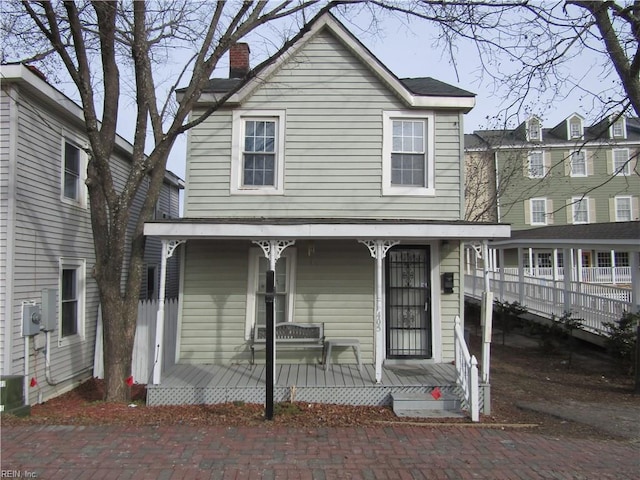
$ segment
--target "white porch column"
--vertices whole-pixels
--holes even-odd
[[[161,374],[163,357],[164,327],[164,318],[166,286],[166,272],[167,260],[171,257],[178,246],[185,242],[185,240],[170,240],[162,239],[162,245],[160,279],[158,307],[156,322],[154,358],[152,384],[159,384],[161,379]]]
[[[375,375],[377,384],[381,382],[382,374],[382,365],[384,358],[384,340],[383,317],[383,261],[388,250],[399,243],[398,241],[388,240],[360,240],[359,242],[365,245],[369,250],[371,255],[376,261],[375,290],[375,304],[376,304],[374,321],[375,327]]]
[[[488,268],[485,261],[484,274],[484,289],[482,301],[481,324],[482,322],[482,353],[481,378],[483,383],[489,383],[490,361],[490,349],[492,329],[493,300],[494,296],[490,286]],[[482,247],[482,253],[486,260],[489,254],[487,240],[483,240]]]
[[[281,256],[282,252],[289,246],[295,245],[295,240],[261,240],[251,242],[257,245],[262,249],[265,256],[269,261],[270,266],[270,270],[275,270],[277,261]]]
[[[563,310],[567,312],[571,311],[572,298],[572,283],[574,274],[576,267],[576,263],[574,257],[574,250],[566,248],[563,251],[564,277],[564,290],[563,294],[564,302],[563,301],[564,306]]]
[[[518,290],[519,300],[518,300],[521,305],[524,305],[524,268],[523,251],[522,247],[518,247],[518,263],[519,267],[518,272],[519,279],[518,284]]]
[[[611,281],[614,286],[617,283],[616,272],[615,249],[610,251],[611,259]]]

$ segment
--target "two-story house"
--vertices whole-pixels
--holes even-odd
[[[17,388],[18,401],[27,405],[48,399],[70,389],[92,375],[99,297],[92,271],[95,259],[87,189],[85,183],[87,156],[84,149],[87,144],[82,109],[49,83],[35,70],[20,64],[2,66],[0,70],[0,325],[0,372],[7,388]],[[179,194],[184,181],[167,171],[158,206],[158,216],[179,217]],[[141,294],[144,299],[159,294],[160,241],[150,239],[146,254],[147,273]],[[116,184],[124,184],[134,148],[119,136],[112,162]],[[177,265],[169,268],[176,273],[169,278],[167,295],[178,296]],[[141,195],[134,208],[141,209]],[[34,323],[39,317],[42,323]]]
[[[574,113],[552,128],[544,128],[540,119],[534,115],[512,130],[481,130],[465,136],[466,169],[475,173],[467,182],[467,205],[466,218],[489,220],[508,223],[516,230],[553,228],[563,238],[558,238],[558,244],[571,239],[574,231],[570,226],[622,222],[631,222],[639,220],[640,177],[637,158],[640,151],[640,121],[636,118],[612,115],[594,125],[586,126],[584,116]],[[612,242],[610,249],[592,249],[575,246],[579,253],[574,262],[584,274],[584,278],[594,278],[598,268],[630,268],[629,250],[618,250]],[[517,258],[514,250],[506,254],[506,266],[521,266],[534,269],[549,269],[563,266],[562,254],[554,261],[552,248],[537,248],[533,245],[525,250],[522,258]],[[528,233],[524,232],[519,237],[525,242]],[[506,249],[509,242],[501,242]],[[611,279],[612,274],[602,276]]]
[[[314,19],[308,30],[281,56],[233,94],[226,103],[189,133],[184,219],[146,223],[145,232],[183,250],[176,366],[148,389],[148,403],[194,403],[237,400],[261,401],[230,388],[248,374],[247,387],[259,387],[264,356],[260,351],[251,365],[257,327],[265,323],[265,272],[272,267],[276,273],[276,323],[321,324],[328,344],[331,339],[349,339],[333,346],[357,346],[364,369],[348,370],[359,360],[349,348],[334,348],[328,359],[314,349],[277,349],[277,363],[305,366],[292,377],[280,372],[278,384],[301,400],[350,403],[389,402],[383,387],[401,378],[386,369],[391,365],[450,366],[454,358],[454,319],[463,315],[462,242],[509,236],[509,226],[464,222],[463,115],[474,106],[474,94],[430,78],[397,79],[363,44],[329,13]],[[230,78],[213,78],[192,115],[197,115],[239,84],[248,70],[249,46],[241,43],[232,47]],[[355,386],[372,389],[349,398],[339,396],[337,387],[346,383],[340,372]],[[235,366],[221,377],[212,366]]]

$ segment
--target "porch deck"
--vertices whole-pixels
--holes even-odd
[[[381,384],[376,384],[374,365],[363,365],[361,373],[355,364],[333,364],[325,371],[323,365],[307,364],[282,364],[276,366],[276,384],[274,388],[274,402],[297,401],[351,405],[391,405],[391,393],[429,393],[437,386],[443,392],[459,395],[454,364],[413,364],[384,365]],[[147,396],[147,405],[213,404],[240,401],[251,403],[263,403],[265,399],[266,380],[265,365],[204,365],[176,364],[163,373],[160,385],[148,385]]]

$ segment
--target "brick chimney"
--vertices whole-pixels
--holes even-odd
[[[229,50],[229,59],[230,65],[229,74],[229,78],[242,78],[249,72],[250,68],[249,58],[250,50],[248,43],[235,43]]]

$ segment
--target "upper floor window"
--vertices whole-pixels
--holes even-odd
[[[536,118],[531,118],[528,123],[527,134],[528,132],[528,141],[541,141],[542,139],[541,122]]]
[[[528,176],[531,178],[543,178],[546,172],[544,160],[544,155],[542,151],[531,151],[528,156]]]
[[[620,118],[614,122],[612,126],[612,136],[615,138],[624,138],[625,136],[625,123],[624,118]]]
[[[624,175],[626,176],[631,174],[631,167],[629,159],[629,149],[614,149],[612,154],[613,168],[613,175]]]
[[[547,225],[548,212],[547,211],[547,198],[534,198],[530,200],[530,225]]]
[[[585,152],[583,151],[576,151],[571,153],[570,166],[570,175],[574,177],[578,177],[587,176],[587,166]]]
[[[85,281],[85,260],[81,259],[72,259],[62,258],[59,263],[60,273],[60,292],[59,343],[63,343],[76,335],[82,337],[84,333],[84,315]]]
[[[81,206],[86,206],[86,199],[84,181],[86,177],[85,154],[76,144],[64,139],[63,144],[62,175],[62,198],[65,202],[75,204]]]
[[[434,183],[433,120],[432,114],[418,114],[402,112],[383,112],[383,195],[431,195],[435,194]]]
[[[237,111],[233,114],[232,137],[232,152],[231,193],[258,194],[284,194],[284,127],[285,115],[283,111]]]
[[[615,221],[620,222],[632,221],[632,198],[629,196],[616,196],[615,199]]]
[[[570,122],[570,138],[574,139],[577,138],[581,138],[583,135],[583,130],[582,123],[579,118],[573,118]]]
[[[589,199],[586,197],[572,197],[572,216],[574,224],[585,224],[589,223]]]

